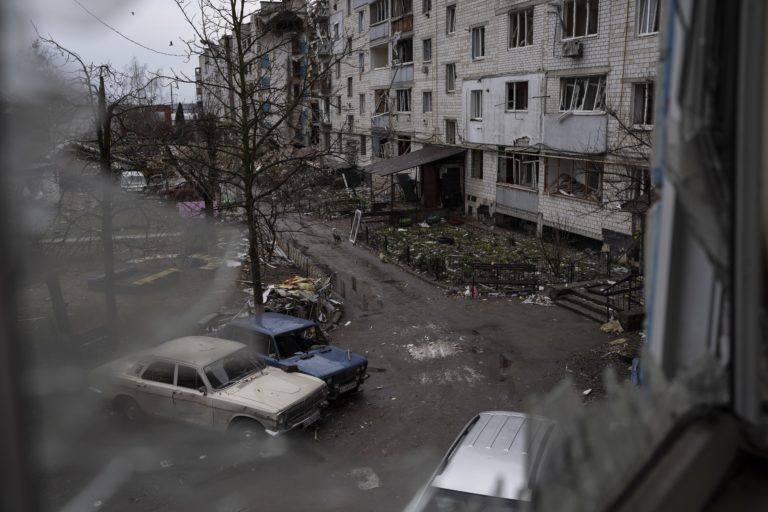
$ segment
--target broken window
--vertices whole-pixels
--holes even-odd
[[[547,158],[546,163],[546,174],[545,191],[550,195],[559,195],[597,202],[601,200],[602,190],[602,175],[603,167],[602,163],[583,160],[556,158]]]
[[[470,115],[470,120],[482,120],[483,114],[483,107],[482,103],[483,99],[483,90],[471,90]]]
[[[446,143],[451,144],[456,144],[456,121],[451,119],[445,119],[445,139]]]
[[[533,44],[533,8],[523,10],[509,13],[509,29],[508,48],[514,48],[528,46]]]
[[[478,179],[483,179],[483,151],[481,150],[474,149],[470,151],[471,165],[471,177]]]
[[[472,29],[471,36],[471,55],[472,59],[477,59],[485,56],[485,27],[476,27]]]
[[[588,36],[597,34],[598,10],[599,0],[563,0],[563,22],[564,30],[563,39]]]
[[[659,18],[660,4],[659,0],[638,0],[638,32],[640,35],[657,33],[659,30]]]
[[[413,63],[413,39],[406,39],[404,40],[399,40],[393,48],[394,52],[393,57],[393,61],[398,61],[395,63],[402,64]]]
[[[561,79],[561,111],[598,111],[603,110],[604,106],[605,86],[605,75],[599,75],[597,76],[567,77]]]
[[[506,110],[511,111],[526,111],[528,108],[528,81],[520,81],[518,82],[508,82],[506,85]]]
[[[384,21],[389,18],[388,9],[389,0],[377,0],[370,5],[370,21],[371,25],[373,25]]]
[[[375,96],[375,114],[383,114],[388,113],[389,109],[388,102],[388,90],[384,89],[379,90],[375,90],[374,94]]]
[[[388,152],[388,147],[389,143],[387,138],[372,137],[373,153],[375,157],[382,158],[387,158]]]
[[[423,91],[422,98],[422,112],[427,113],[432,112],[432,91]]]
[[[499,149],[498,170],[498,183],[504,183],[532,189],[536,189],[537,184],[539,156],[519,153],[508,153],[502,148]]]
[[[398,155],[406,154],[411,152],[411,136],[399,136],[397,143],[398,151]]]
[[[431,62],[432,58],[432,39],[424,39],[423,42],[423,62]]]
[[[455,89],[456,83],[455,85],[457,75],[456,74],[456,66],[453,62],[452,64],[446,64],[446,92],[453,92]]]
[[[396,91],[397,95],[397,112],[411,112],[411,89],[399,89]]]
[[[641,83],[633,84],[633,125],[638,126],[652,126],[654,123],[653,115],[654,115],[654,82]]]
[[[456,28],[456,5],[455,4],[446,7],[446,32],[450,34],[455,32]]]
[[[373,69],[387,68],[388,64],[388,44],[376,46],[371,48],[371,65]]]

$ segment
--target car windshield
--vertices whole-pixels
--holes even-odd
[[[309,350],[314,347],[327,344],[327,341],[320,331],[314,327],[310,327],[305,329],[291,332],[275,336],[275,338],[279,352],[284,357],[289,357],[298,352],[303,352]]]
[[[205,367],[205,374],[209,381],[212,389],[221,389],[254,372],[263,369],[264,365],[257,356],[247,349],[242,349]]]
[[[433,493],[424,508],[424,512],[514,512],[527,509],[524,508],[525,502],[489,496],[461,492],[457,491],[432,487],[428,490]]]

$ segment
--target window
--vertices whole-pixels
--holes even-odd
[[[423,42],[423,62],[431,62],[432,58],[432,39],[424,39]]]
[[[514,48],[533,45],[533,8],[509,13],[509,35],[508,48]]]
[[[483,97],[483,90],[472,90],[470,98],[470,120],[482,120],[483,114],[483,107],[482,103]]]
[[[383,114],[388,113],[389,109],[388,104],[388,90],[384,89],[380,90],[374,90],[375,98],[375,114]]]
[[[640,35],[657,33],[659,30],[659,20],[660,0],[638,0],[638,32]]]
[[[388,65],[388,45],[384,44],[386,45],[381,45],[371,48],[371,68],[376,69],[386,68]]]
[[[348,76],[347,81],[347,97],[352,97],[353,95],[353,78]]]
[[[424,91],[422,94],[422,111],[425,113],[432,112],[432,91]]]
[[[353,38],[351,37],[347,37],[346,50],[347,52],[351,52],[353,44]]]
[[[331,152],[331,136],[330,132],[326,132],[322,135],[324,135],[324,145],[325,151]]]
[[[528,81],[521,81],[519,82],[508,82],[506,85],[506,110],[511,111],[526,111],[528,108]]]
[[[455,4],[446,7],[446,33],[450,34],[455,32],[456,28],[456,5]]]
[[[393,56],[393,60],[397,60],[401,64],[407,64],[413,62],[413,39],[407,39],[405,40],[400,40],[395,44],[393,48],[394,52]]]
[[[358,32],[361,33],[364,31],[364,11],[359,11],[358,14]]]
[[[412,0],[392,0],[392,16],[393,18],[402,16],[407,14],[412,13]]]
[[[474,149],[470,151],[471,165],[471,177],[478,179],[483,179],[483,151]]]
[[[339,61],[338,60],[335,64],[336,78],[339,79],[341,78],[341,62]]]
[[[342,153],[343,149],[343,135],[342,131],[339,131],[337,135],[336,143],[337,151]]]
[[[372,139],[373,153],[375,157],[382,158],[387,158],[387,153],[388,139],[375,137]]]
[[[177,374],[176,385],[178,386],[196,390],[205,385],[204,384],[197,370],[194,368],[182,365],[177,365]]]
[[[397,143],[398,151],[398,155],[406,154],[411,152],[411,136],[399,136]]]
[[[432,1],[430,0],[423,0],[422,5],[422,11],[425,13],[430,12],[432,8]]]
[[[336,111],[337,115],[341,115],[341,110],[342,100],[340,95],[336,96]]]
[[[537,155],[533,155],[514,153],[505,153],[500,147],[498,165],[498,183],[505,183],[532,189],[536,189],[539,159]]]
[[[358,53],[358,63],[359,73],[363,73],[365,69],[365,54],[363,53]]]
[[[452,64],[446,64],[446,92],[451,92],[455,91],[456,83],[456,66],[453,62]]]
[[[360,155],[362,156],[366,156],[367,152],[367,137],[364,135],[360,135]]]
[[[545,189],[548,194],[552,195],[556,194],[593,201],[601,200],[602,176],[602,164],[583,160],[548,158],[546,162],[546,178]]]
[[[347,127],[350,132],[352,132],[354,128],[354,116],[352,115],[347,115],[347,122],[346,120]]]
[[[346,8],[347,16],[351,15],[352,11],[352,5],[351,1],[353,0],[347,0],[346,3]]]
[[[601,75],[599,76],[569,77],[561,78],[561,111],[598,111],[603,110],[604,106],[605,84],[605,76]]]
[[[600,0],[564,0],[563,5],[563,16],[564,30],[563,39],[587,36],[597,34],[598,6]]]
[[[166,384],[173,384],[174,378],[174,364],[165,362],[154,362],[148,366],[142,375],[143,379]]]
[[[476,27],[472,29],[471,36],[471,53],[472,59],[476,59],[481,58],[485,56],[485,27]]]
[[[456,121],[447,119],[445,121],[445,140],[447,144],[456,144]]]
[[[654,124],[654,82],[648,82],[633,84],[633,125],[640,126],[650,126]]]
[[[370,21],[371,25],[373,25],[384,21],[388,19],[388,8],[389,0],[378,0],[370,4]]]
[[[336,22],[333,26],[333,36],[334,40],[338,40],[340,36],[339,31],[339,24],[337,23]]]
[[[364,93],[360,93],[362,94],[359,94],[359,111],[361,115],[365,113],[365,102],[366,96]]]
[[[643,194],[650,193],[650,173],[648,168],[628,168],[627,171],[626,183],[622,185],[623,190],[620,191],[620,196],[626,201],[630,201],[640,199]]]
[[[397,112],[411,112],[411,89],[399,89],[396,91],[397,95]]]

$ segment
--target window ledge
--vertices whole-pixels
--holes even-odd
[[[637,33],[637,37],[639,38],[643,38],[657,36],[659,33],[659,31],[654,31],[656,32],[642,33]]]
[[[519,190],[527,192],[534,194],[538,194],[538,187],[533,188],[521,185],[512,184],[512,183],[501,182],[497,182],[497,186],[499,187],[512,189]]]
[[[603,116],[607,114],[605,111],[593,111],[571,110],[559,110],[558,113],[560,115],[566,114],[578,116]]]
[[[592,205],[602,205],[602,198],[595,200],[587,199],[571,195],[562,194],[558,191],[550,192],[545,192],[545,196],[546,195],[552,198],[569,200],[570,201],[574,201]]]
[[[375,27],[383,24],[389,22],[389,17],[388,19],[374,23],[372,23],[368,26],[372,27]]]
[[[484,120],[481,118],[470,118],[470,122],[481,122]]]
[[[564,38],[561,37],[561,42],[565,42],[577,40],[581,40],[593,38],[597,38],[600,34],[599,32],[595,34],[593,34]]]
[[[632,124],[632,129],[636,131],[651,131],[654,129],[654,125],[649,125],[641,124],[643,125],[634,124],[633,126]]]
[[[517,50],[530,48],[534,46],[534,44],[529,44],[531,45],[515,46],[509,46],[507,47],[507,51]]]
[[[474,62],[477,61],[481,61],[485,59],[485,56],[481,56],[477,57],[473,57],[471,60]]]
[[[523,110],[519,110],[511,109],[513,110],[505,109],[504,113],[514,113],[512,114],[526,113],[526,115],[529,111],[527,109]]]

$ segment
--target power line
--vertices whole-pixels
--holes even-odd
[[[129,37],[107,23],[100,18],[88,9],[78,0],[73,0],[76,4],[88,14],[100,23],[123,38],[136,45],[147,50],[161,55],[177,57],[188,57],[184,54],[177,54],[160,51],[147,46]]]

